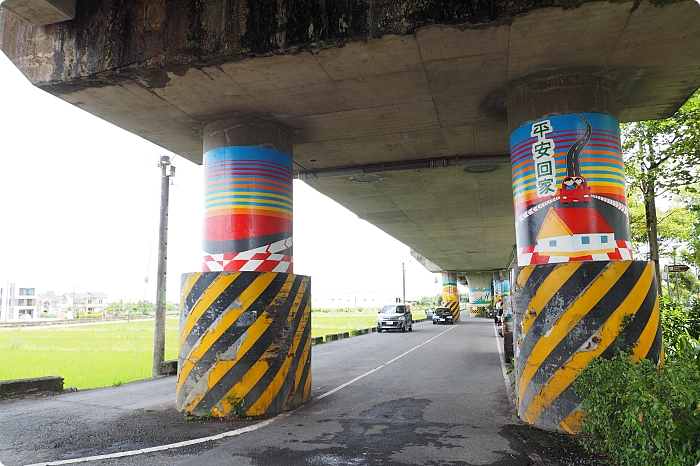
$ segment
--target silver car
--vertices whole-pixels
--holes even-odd
[[[410,307],[409,305],[402,304],[386,305],[379,312],[377,319],[377,330],[380,334],[384,330],[401,330],[402,332],[411,331],[413,322]]]

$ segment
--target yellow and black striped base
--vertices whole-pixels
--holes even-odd
[[[252,416],[281,413],[299,405],[309,399],[311,379],[310,331],[311,325],[311,296],[310,277],[285,273],[263,272],[200,272],[183,275],[182,285],[176,408],[182,412],[188,411],[198,415],[210,412],[213,416],[222,417],[230,413]]]
[[[579,431],[582,414],[579,410],[580,398],[573,392],[572,383],[583,368],[595,357],[611,357],[619,346],[633,347],[633,358],[650,358],[657,364],[662,356],[661,328],[653,263],[641,261],[595,261],[527,266],[513,270],[513,306],[515,313],[515,363],[516,391],[519,417],[528,423],[547,430],[557,430],[572,433]]]
[[[452,312],[453,323],[461,322],[460,321],[460,304],[458,301],[451,300],[447,301],[442,305],[449,308]]]

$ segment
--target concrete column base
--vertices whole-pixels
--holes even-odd
[[[659,364],[662,348],[660,319],[653,262],[637,261],[596,261],[535,265],[513,269],[513,305],[515,313],[514,340],[516,390],[518,414],[523,421],[543,429],[573,433],[579,431],[582,414],[579,409],[581,399],[573,393],[572,384],[582,369],[595,357],[611,358],[619,348],[632,348],[632,358],[648,358]]]
[[[285,273],[263,272],[197,272],[183,275],[182,286],[176,409],[181,412],[187,411],[197,415],[207,414],[216,417],[231,415],[257,416],[278,414],[298,406],[309,399],[311,382],[311,294],[310,277]]]

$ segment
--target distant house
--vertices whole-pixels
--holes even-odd
[[[107,298],[107,294],[100,292],[93,292],[81,293],[67,293],[63,295],[66,299],[66,305],[76,311],[84,313],[104,313],[104,310],[108,307]]]
[[[586,208],[569,208],[557,209],[551,208],[547,214],[536,239],[538,243],[534,250],[541,255],[574,257],[586,255],[610,253],[615,251],[616,246],[613,230],[603,216],[596,209]]]
[[[39,313],[45,314],[49,314],[58,316],[66,310],[67,306],[67,298],[63,295],[58,295],[53,291],[48,291],[45,293],[37,293],[37,304]]]
[[[25,287],[18,287],[13,283],[7,283],[5,287],[0,289],[0,320],[4,321],[29,318],[28,319],[36,318],[38,316],[36,294],[35,288]]]

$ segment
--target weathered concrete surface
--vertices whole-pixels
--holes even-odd
[[[74,18],[76,0],[5,0],[1,2],[3,7],[11,11],[16,15],[37,26],[41,26],[66,21]]]
[[[4,10],[0,11],[0,49],[39,87],[100,117],[200,164],[203,126],[224,118],[253,116],[271,119],[294,130],[294,167],[309,184],[409,246],[445,271],[469,272],[504,269],[515,242],[508,161],[509,135],[505,102],[512,91],[529,82],[557,76],[601,76],[614,83],[614,102],[621,122],[669,116],[694,92],[700,82],[700,6],[694,0],[672,1],[440,1],[414,0],[409,2],[268,0],[256,2],[228,1],[79,0],[74,20],[38,29]],[[353,183],[346,175],[329,176],[340,167],[362,173],[367,165],[388,167],[377,183]],[[482,164],[494,157],[501,169],[485,174],[464,173],[464,160],[472,157]],[[392,164],[402,164],[424,160],[423,169],[393,171]],[[461,166],[448,162],[459,155]]]
[[[46,392],[62,392],[64,379],[59,376],[49,376],[45,377],[31,378],[26,379],[4,380],[0,381],[0,397],[4,397],[14,395],[20,395],[29,393]]]

